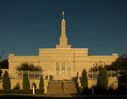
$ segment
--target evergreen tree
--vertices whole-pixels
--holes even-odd
[[[81,86],[84,88],[82,89],[87,89],[88,87],[88,79],[86,70],[84,69],[82,73],[81,80]]]
[[[42,93],[44,90],[44,82],[42,74],[40,77],[39,89]]]
[[[26,73],[24,73],[23,77],[23,81],[22,86],[23,84],[23,90],[29,90],[30,88],[30,83],[28,78],[28,74]]]
[[[108,85],[108,77],[106,69],[104,69],[104,68],[100,70],[99,73],[97,84],[97,88],[103,89],[107,89]]]
[[[6,70],[3,76],[3,89],[9,90],[11,86],[10,79],[7,71]]]

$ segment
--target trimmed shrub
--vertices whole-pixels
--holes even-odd
[[[97,88],[102,89],[107,89],[108,85],[108,77],[106,69],[104,69],[104,68],[100,70],[99,73],[97,84]]]
[[[7,71],[6,70],[3,76],[3,89],[9,90],[11,86],[10,79]]]
[[[23,81],[22,86],[23,84],[23,90],[29,90],[30,88],[30,83],[28,78],[28,74],[26,73],[24,73],[23,77]]]
[[[88,89],[88,79],[86,70],[84,69],[82,73],[81,80],[81,85],[83,88],[84,89]]]
[[[40,77],[39,90],[40,92],[44,92],[44,82],[42,74]]]

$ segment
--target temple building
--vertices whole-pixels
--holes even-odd
[[[45,75],[47,74],[52,75],[54,80],[70,79],[76,75],[78,73],[80,76],[82,72],[84,68],[85,69],[88,71],[96,64],[101,62],[105,64],[106,65],[108,65],[115,61],[118,57],[118,54],[113,54],[109,56],[93,56],[88,54],[88,48],[71,48],[71,45],[68,45],[68,40],[66,34],[66,21],[64,18],[64,11],[62,14],[63,18],[61,22],[61,35],[59,39],[59,45],[56,45],[56,48],[39,48],[39,55],[37,56],[18,56],[14,54],[9,54],[8,58],[9,64],[9,75],[12,77],[16,74],[17,70],[16,68],[23,63],[25,63],[37,65],[41,67]]]

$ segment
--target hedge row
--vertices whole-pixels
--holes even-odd
[[[0,90],[0,94],[32,94],[34,92],[31,90]],[[39,90],[36,90],[36,94],[43,94],[43,92]]]

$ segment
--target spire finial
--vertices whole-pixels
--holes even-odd
[[[64,11],[62,11],[62,14],[64,20]]]

